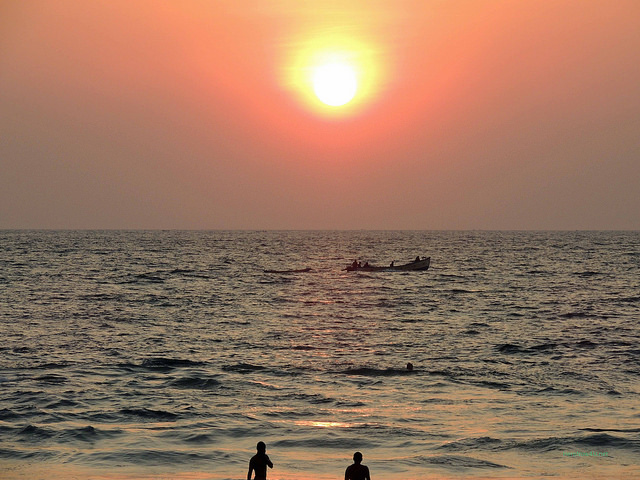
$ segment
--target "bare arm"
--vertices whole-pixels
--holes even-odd
[[[254,469],[253,464],[250,460],[249,464],[249,468],[247,476],[247,480],[251,480],[251,476]]]

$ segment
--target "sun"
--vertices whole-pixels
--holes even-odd
[[[347,63],[334,61],[318,65],[313,69],[312,78],[313,90],[318,99],[323,103],[329,106],[336,107],[344,105],[348,103],[355,97],[358,85],[356,73],[355,69]]]
[[[331,119],[342,119],[362,114],[379,97],[386,79],[382,74],[383,61],[386,56],[383,49],[371,38],[360,35],[351,36],[336,32],[327,33],[324,29],[321,34],[302,37],[292,37],[286,42],[287,48],[283,50],[283,58],[280,71],[280,81],[284,89],[293,92],[300,104],[315,115]]]

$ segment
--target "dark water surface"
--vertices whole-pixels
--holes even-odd
[[[206,472],[206,478],[243,478],[257,440],[264,440],[276,466],[269,478],[340,478],[354,451],[361,450],[375,479],[462,478],[640,478],[640,232],[355,232],[1,231],[0,242],[0,472],[3,462],[66,464],[98,469],[150,472]],[[402,263],[420,255],[433,257],[428,272],[349,273],[341,270],[355,258],[375,264]],[[312,267],[310,273],[268,274],[262,270]]]

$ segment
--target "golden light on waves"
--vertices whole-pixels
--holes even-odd
[[[330,421],[296,421],[295,424],[302,426],[308,426],[320,428],[349,428],[354,426],[354,424],[350,423]]]

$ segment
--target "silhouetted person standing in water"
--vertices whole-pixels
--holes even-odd
[[[266,446],[264,442],[261,441],[257,443],[257,453],[251,459],[249,463],[249,469],[247,477],[247,480],[251,480],[251,475],[255,470],[255,475],[254,480],[266,480],[267,472],[267,466],[273,469],[273,464],[266,453]]]
[[[369,470],[367,466],[361,464],[363,457],[362,453],[356,452],[353,457],[354,463],[347,468],[345,472],[345,480],[370,480],[370,475]]]

